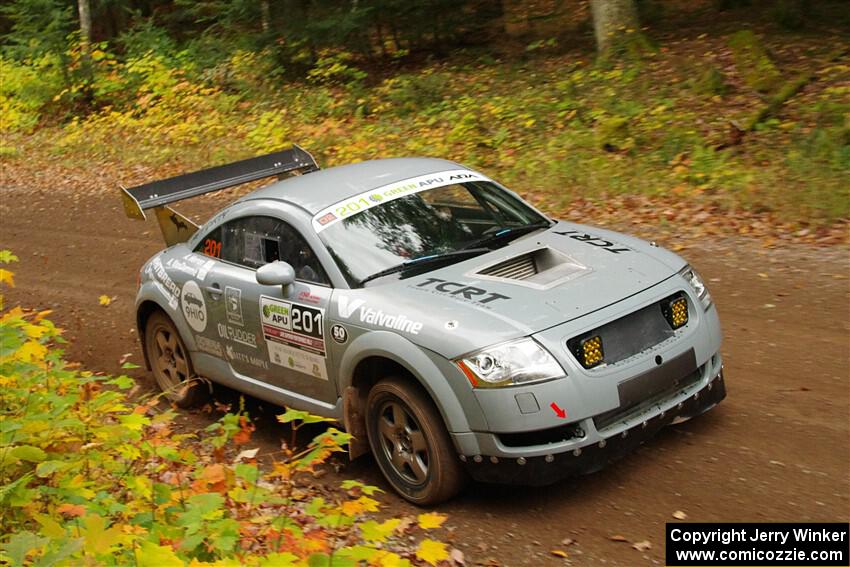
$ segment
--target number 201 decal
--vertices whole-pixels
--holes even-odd
[[[220,258],[221,254],[222,243],[213,239],[205,239],[203,249],[203,254],[216,258]]]
[[[291,313],[292,331],[300,332],[306,335],[318,338],[323,338],[323,315],[321,311],[317,309],[301,306],[297,304],[293,304]]]

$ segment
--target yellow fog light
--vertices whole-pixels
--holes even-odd
[[[600,336],[593,336],[582,340],[580,344],[582,359],[580,361],[585,368],[590,368],[599,364],[603,361],[604,353],[603,351],[602,340]]]
[[[677,296],[662,304],[662,310],[665,317],[673,329],[677,329],[688,323],[688,304],[686,296]]]

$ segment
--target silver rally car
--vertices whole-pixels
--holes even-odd
[[[153,209],[169,246],[143,265],[137,299],[137,319],[147,365],[168,397],[180,406],[195,403],[209,388],[185,386],[199,376],[273,403],[336,418],[352,434],[351,457],[371,451],[390,485],[411,502],[427,506],[454,496],[468,477],[487,482],[550,483],[569,475],[597,470],[647,440],[660,428],[703,413],[725,398],[718,313],[701,278],[682,258],[654,244],[603,229],[552,220],[485,175],[449,161],[421,158],[385,159],[320,170],[308,153],[297,148],[122,190],[125,209],[132,218],[145,218],[145,210]],[[200,228],[166,205],[172,202],[273,175],[282,179],[233,202]]]

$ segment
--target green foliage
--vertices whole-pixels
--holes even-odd
[[[353,54],[343,51],[322,50],[314,66],[307,74],[309,80],[318,84],[345,85],[358,84],[366,78],[367,74],[351,64],[354,58]]]
[[[32,131],[63,89],[65,84],[61,72],[61,62],[53,55],[46,54],[30,60],[23,64],[0,56],[0,115],[4,116],[0,123],[0,132],[19,131],[27,132]]]
[[[396,520],[378,525],[367,516],[380,508],[373,496],[379,489],[349,479],[338,492],[315,488],[302,482],[334,453],[342,451],[351,437],[330,427],[302,450],[290,444],[261,468],[256,449],[240,450],[250,442],[253,426],[244,411],[229,412],[199,435],[178,432],[171,409],[162,409],[158,398],[132,402],[124,391],[135,382],[125,376],[112,379],[72,368],[55,346],[61,331],[45,318],[48,312],[30,312],[17,307],[0,314],[0,563],[14,567],[29,565],[136,565],[147,567],[222,565],[274,566],[355,565],[359,560],[372,564],[411,565],[395,549],[433,565],[449,556],[444,544],[424,538],[415,551],[405,547],[442,523],[440,518],[422,515],[417,525]],[[302,425],[329,420],[291,409],[279,418],[296,430]],[[0,283],[13,284],[11,272],[0,269]],[[0,251],[0,264],[18,260],[8,251]]]
[[[691,82],[692,87],[695,92],[699,94],[713,96],[721,96],[727,93],[729,89],[722,72],[715,65],[710,65],[700,71],[696,77]]]
[[[152,53],[156,56],[163,58],[172,57],[179,53],[177,43],[169,34],[167,29],[157,25],[150,19],[145,19],[137,22],[133,27],[120,34],[117,39],[117,43],[123,50],[126,59],[137,59],[145,57],[148,53]]]
[[[400,116],[421,112],[427,112],[436,105],[442,102],[448,90],[451,78],[447,74],[428,70],[417,74],[400,74],[386,80],[376,90],[376,96],[386,99],[386,109]]]
[[[776,0],[771,11],[771,15],[774,21],[783,29],[796,31],[802,29],[805,25],[807,11],[811,8],[809,0]]]
[[[5,155],[13,162],[39,151],[60,159],[114,163],[119,171],[129,164],[173,162],[189,169],[281,149],[295,142],[307,146],[323,164],[331,165],[379,157],[426,155],[446,157],[487,170],[519,188],[530,187],[555,207],[579,198],[599,199],[608,194],[670,195],[732,209],[744,207],[775,213],[792,220],[822,223],[847,216],[842,202],[846,157],[845,133],[847,67],[839,63],[824,67],[825,55],[801,56],[816,75],[811,87],[768,109],[770,114],[743,143],[727,150],[731,119],[746,127],[752,114],[766,107],[764,98],[747,88],[736,90],[734,104],[722,98],[727,82],[717,57],[661,52],[643,58],[639,64],[589,65],[570,55],[488,65],[479,60],[426,64],[372,83],[363,78],[358,54],[331,49],[316,52],[317,67],[303,43],[285,48],[305,52],[295,65],[312,71],[312,79],[300,82],[281,75],[279,45],[256,51],[238,48],[204,69],[188,50],[122,55],[100,43],[95,46],[92,78],[85,82],[72,71],[66,82],[57,58],[24,62],[7,59],[0,62],[14,79],[0,86],[0,102],[7,110]],[[77,51],[68,50],[65,57],[76,62]],[[807,102],[810,91],[823,98]]]
[[[72,4],[61,0],[13,0],[0,7],[0,14],[11,22],[11,30],[3,37],[2,48],[6,53],[20,59],[40,58],[46,55],[60,56],[67,48],[67,38],[74,28],[73,24],[74,20]]]
[[[297,141],[292,139],[285,110],[263,112],[258,118],[256,125],[247,132],[246,137],[248,145],[259,154],[272,152],[287,148]]]
[[[742,30],[733,34],[729,39],[729,45],[732,50],[736,67],[747,85],[759,92],[765,93],[770,91],[778,85],[781,79],[781,75],[769,56],[759,38],[750,30]]]

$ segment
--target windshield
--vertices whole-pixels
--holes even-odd
[[[318,234],[350,284],[357,287],[368,281],[394,273],[399,277],[459,261],[501,246],[533,229],[548,227],[549,221],[520,200],[489,181],[474,181],[441,186],[412,193],[354,212],[322,229]]]

